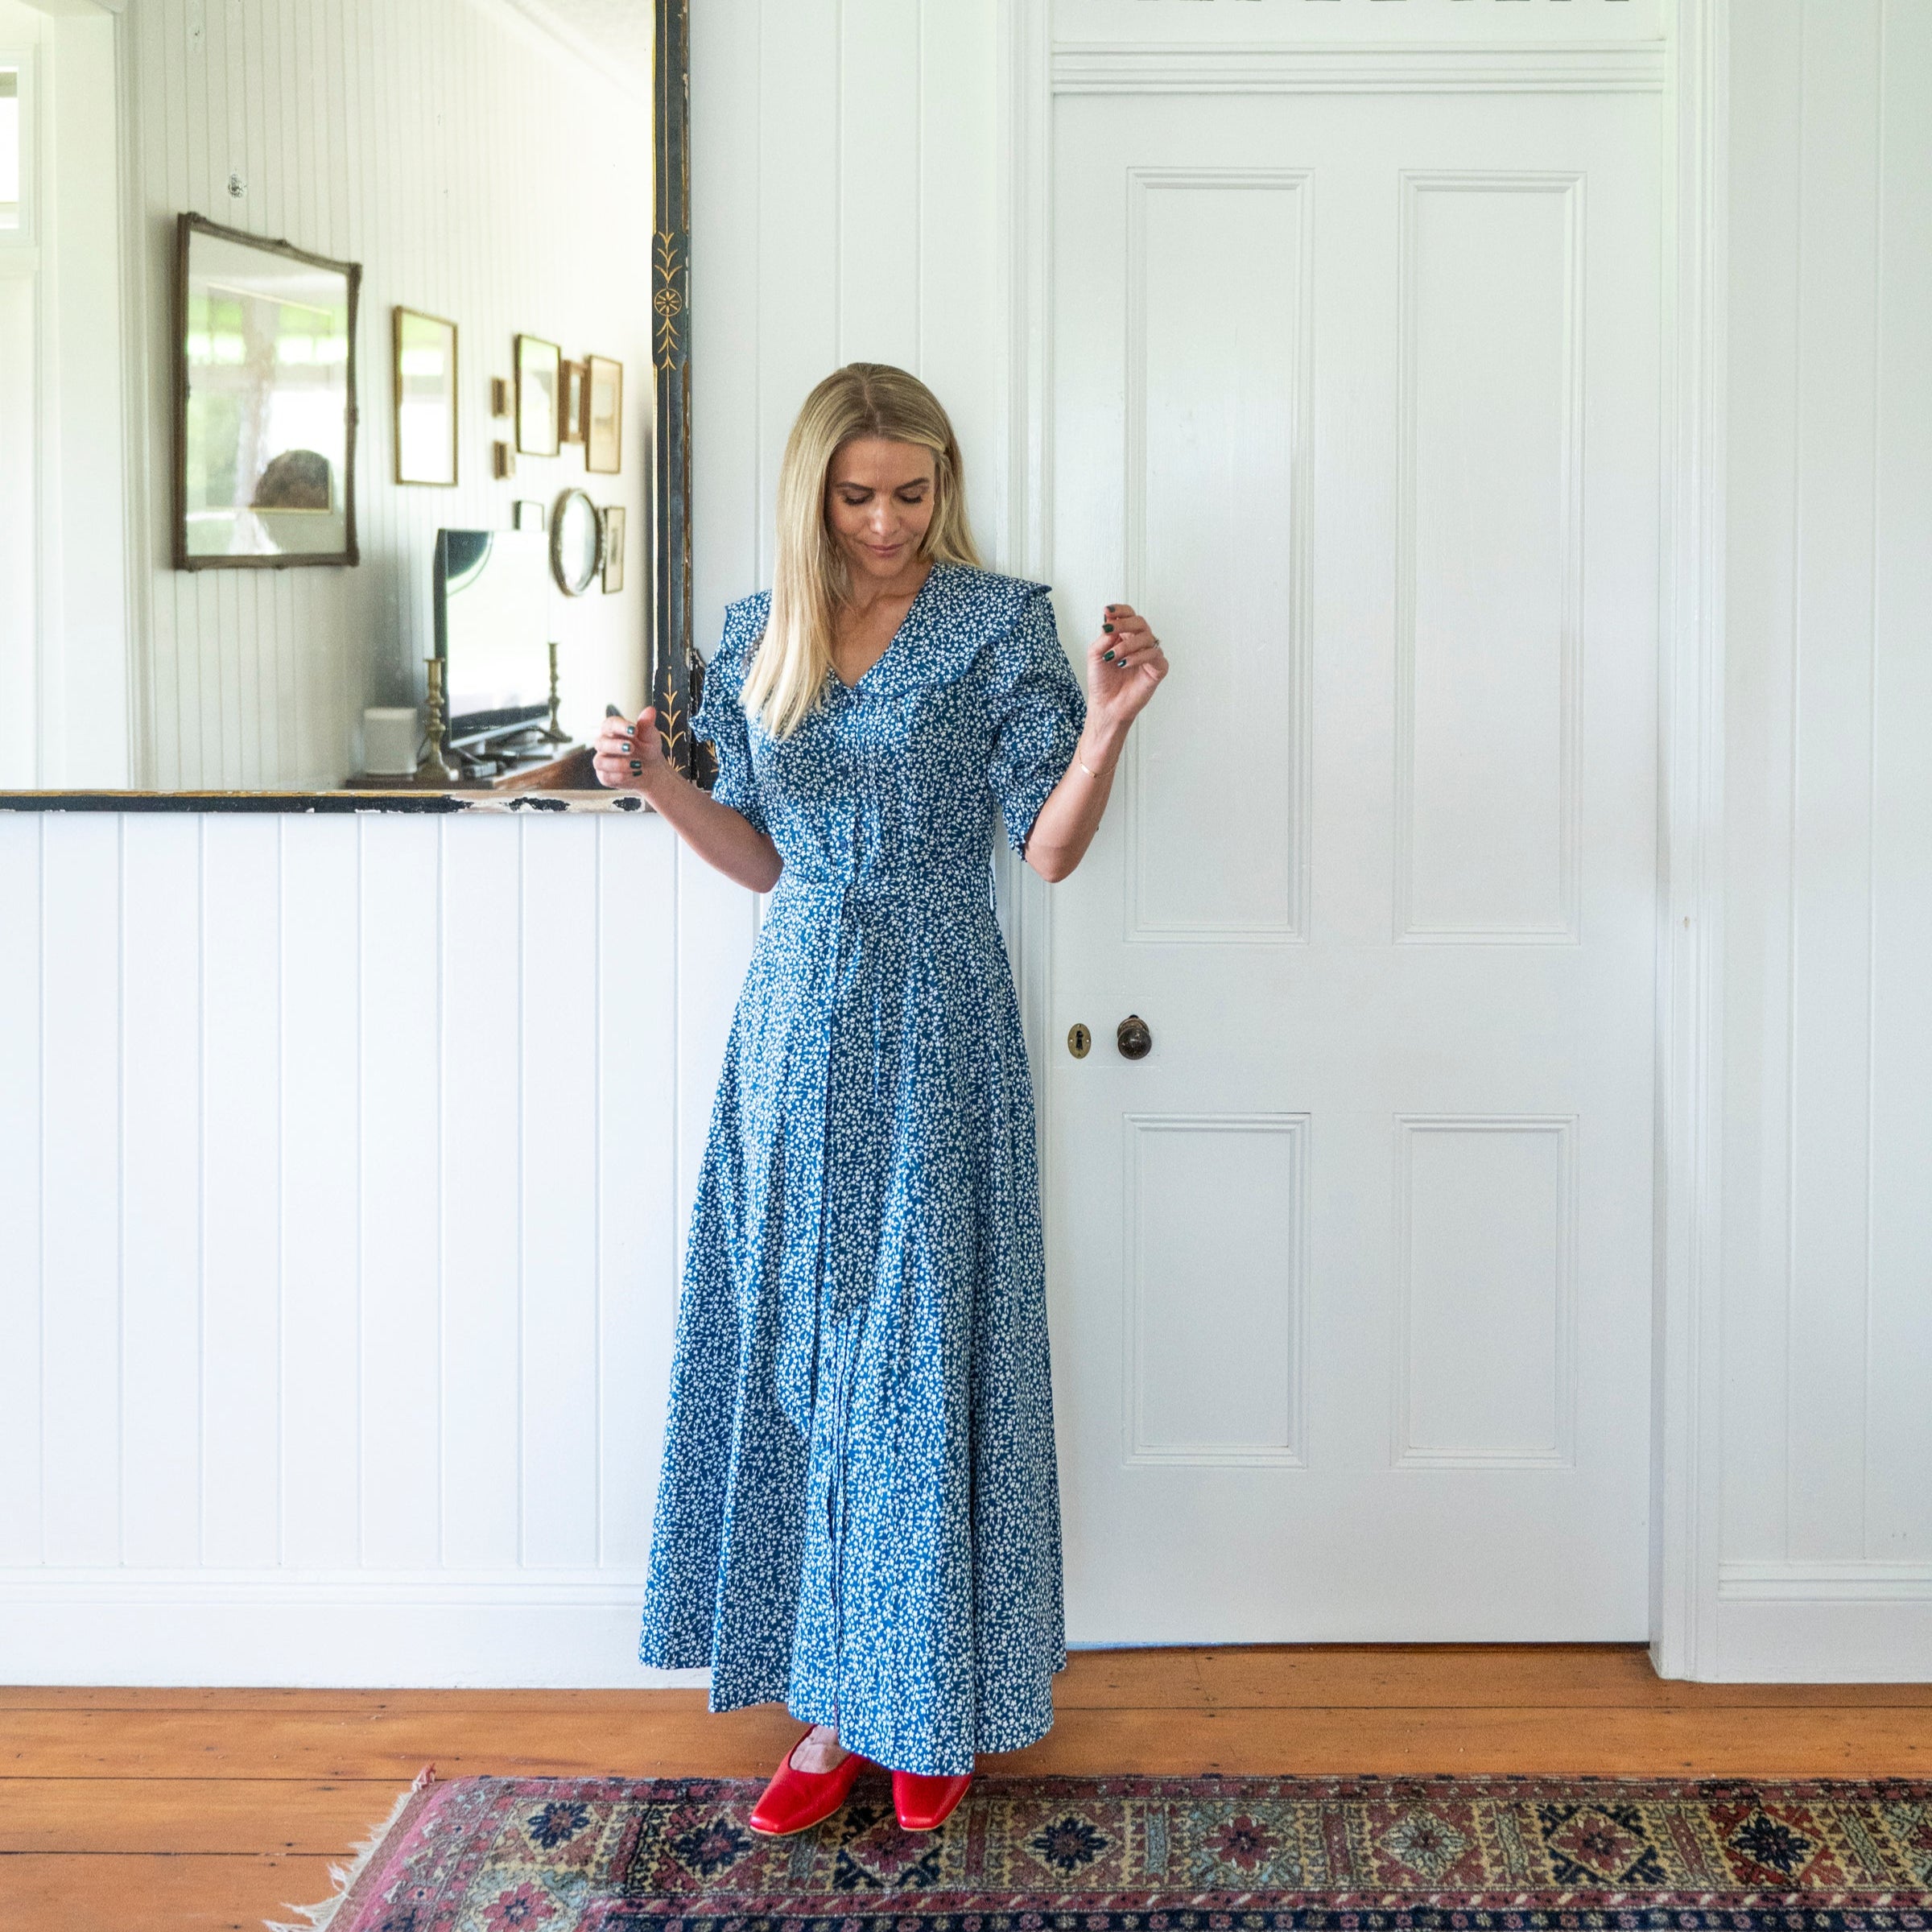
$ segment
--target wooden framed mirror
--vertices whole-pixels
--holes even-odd
[[[361,267],[184,214],[177,219],[174,283],[173,562],[178,570],[354,565],[359,561],[356,518],[357,320]]]

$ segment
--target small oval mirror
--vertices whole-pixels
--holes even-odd
[[[601,566],[603,543],[602,522],[597,509],[584,491],[574,488],[561,493],[551,518],[551,556],[554,574],[561,589],[571,597],[583,595]]]

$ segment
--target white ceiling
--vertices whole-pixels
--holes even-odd
[[[521,10],[597,64],[622,69],[622,77],[639,89],[648,89],[651,78],[653,0],[512,0]]]

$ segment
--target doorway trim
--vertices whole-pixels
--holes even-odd
[[[1726,170],[1729,0],[1674,0],[1661,45],[1554,50],[1221,47],[1178,60],[1174,47],[1055,53],[1050,0],[1000,0],[1000,202],[1006,220],[1006,402],[1001,551],[1006,569],[1042,581],[1051,572],[1053,105],[1057,93],[1658,91],[1663,94],[1662,386],[1657,834],[1649,1649],[1659,1676],[1695,1678],[1714,1670],[1717,1508],[1722,939]],[[1048,1065],[1052,934],[1046,886],[1003,853],[1001,887],[1029,1051],[1036,1070]],[[1043,1170],[1051,1173],[1051,1081],[1036,1082]]]

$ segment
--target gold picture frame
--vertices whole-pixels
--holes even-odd
[[[560,365],[559,436],[561,444],[580,444],[584,442],[588,395],[586,365],[582,361],[564,359]]]
[[[522,454],[549,456],[559,455],[560,350],[555,343],[521,332],[515,336],[516,448]]]
[[[622,592],[625,582],[625,559],[627,514],[625,506],[613,505],[605,507],[601,513],[603,535],[601,588],[605,595]]]
[[[584,412],[585,466],[588,472],[603,474],[618,474],[621,466],[623,372],[621,362],[593,354],[587,359]]]
[[[392,310],[393,473],[395,484],[454,487],[458,481],[458,332],[456,323],[398,304]]]

